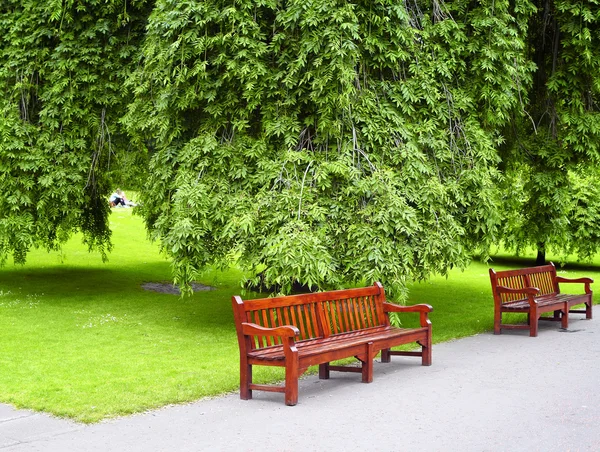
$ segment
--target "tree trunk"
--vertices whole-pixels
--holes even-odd
[[[537,248],[536,266],[541,266],[546,264],[545,251],[545,243],[543,242],[539,242]]]

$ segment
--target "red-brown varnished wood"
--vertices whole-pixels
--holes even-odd
[[[385,293],[381,284],[377,283],[371,287],[243,301],[239,296],[233,297],[232,301],[240,351],[240,398],[251,399],[253,390],[284,392],[286,405],[295,405],[298,400],[298,377],[310,366],[319,365],[319,378],[328,380],[331,371],[360,372],[364,383],[373,382],[373,362],[376,355],[382,352],[382,362],[389,362],[391,355],[420,356],[424,365],[431,365],[431,324],[427,314],[433,310],[430,305],[400,306],[385,302]],[[252,365],[276,366],[285,367],[285,386],[258,385],[252,383]],[[390,326],[388,312],[417,313],[420,317],[421,328],[399,328]],[[330,365],[330,362],[354,356],[362,363],[360,367]],[[421,350],[417,352],[392,352],[392,347],[410,343],[420,344]]]
[[[587,319],[592,319],[592,293],[590,285],[594,281],[590,278],[583,278],[571,279],[558,276],[554,264],[550,263],[549,265],[496,272],[491,267],[489,271],[494,301],[494,334],[501,334],[502,329],[529,329],[532,337],[538,336],[538,323],[539,319],[561,321],[561,328],[568,328],[568,313],[585,313]],[[506,324],[502,322],[502,313],[527,313],[528,325],[514,324]],[[585,294],[564,294],[559,291],[561,283],[579,283],[585,285]],[[543,313],[553,312],[553,317],[541,317]],[[570,309],[578,305],[584,305],[586,309]]]
[[[358,358],[362,361],[362,383],[371,383],[373,380],[373,364],[375,352],[374,344],[371,340],[365,344],[365,349],[364,358],[362,359]]]

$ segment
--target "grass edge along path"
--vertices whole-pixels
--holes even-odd
[[[239,356],[230,303],[231,295],[240,293],[239,282],[241,275],[236,269],[225,272],[208,271],[199,282],[216,288],[182,300],[180,296],[146,291],[141,288],[142,283],[170,280],[170,265],[159,253],[157,245],[147,242],[141,218],[132,216],[129,209],[115,209],[111,215],[114,249],[105,265],[97,254],[90,254],[77,237],[67,243],[61,253],[32,252],[25,267],[6,265],[0,273],[0,402],[89,423],[239,390]],[[440,277],[411,285],[409,304],[428,303],[434,307],[432,318],[434,343],[491,331],[493,323],[493,303],[489,286],[488,265],[474,262],[465,272],[452,271],[448,278]],[[254,372],[256,382],[271,382],[283,379],[282,369],[259,367]],[[600,268],[562,269],[561,274],[574,277],[588,275],[600,280]],[[408,327],[417,322],[417,316],[402,318]],[[501,261],[497,268],[515,267],[515,263]]]

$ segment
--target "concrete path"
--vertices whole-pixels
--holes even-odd
[[[333,373],[329,381],[320,381],[313,375],[300,382],[299,403],[296,407],[285,407],[282,394],[255,392],[255,400],[243,401],[235,394],[86,426],[46,415],[0,406],[0,452],[49,451],[261,451],[600,451],[600,319],[582,321],[572,315],[569,331],[560,331],[556,322],[541,323],[539,337],[530,339],[524,331],[508,332],[500,336],[484,334],[434,346],[432,367],[422,367],[415,358],[393,357],[391,364],[376,363],[373,384],[361,384],[359,375]]]

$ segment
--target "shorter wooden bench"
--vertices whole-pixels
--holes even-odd
[[[502,329],[529,329],[531,338],[538,335],[538,319],[547,320],[561,321],[561,328],[568,328],[568,313],[585,313],[587,319],[592,319],[592,293],[590,285],[594,281],[590,278],[583,278],[571,279],[557,276],[555,265],[551,263],[549,265],[497,272],[491,269],[489,271],[495,305],[494,318],[494,334],[500,334]],[[502,313],[527,313],[527,325],[517,324],[502,324]],[[584,283],[585,293],[573,295],[560,293],[559,283]],[[541,317],[542,313],[553,312],[553,317]],[[584,305],[586,309],[571,309],[574,305]]]
[[[369,287],[243,301],[239,296],[232,297],[232,302],[240,352],[240,397],[245,400],[252,399],[252,390],[258,390],[284,393],[286,405],[296,405],[298,398],[298,379],[310,366],[319,365],[319,378],[328,380],[330,371],[360,372],[364,383],[370,383],[373,379],[373,361],[377,353],[381,351],[381,362],[389,362],[391,355],[421,356],[422,365],[431,365],[431,323],[427,315],[433,309],[428,305],[401,306],[385,302],[384,288],[379,282]],[[252,379],[252,365],[285,367],[285,386],[253,384]],[[420,313],[420,328],[399,328],[390,325],[389,316],[391,312],[405,313],[409,312]],[[362,363],[361,367],[330,365],[330,362],[354,356]],[[392,351],[391,347],[415,342],[421,345],[421,351]]]

